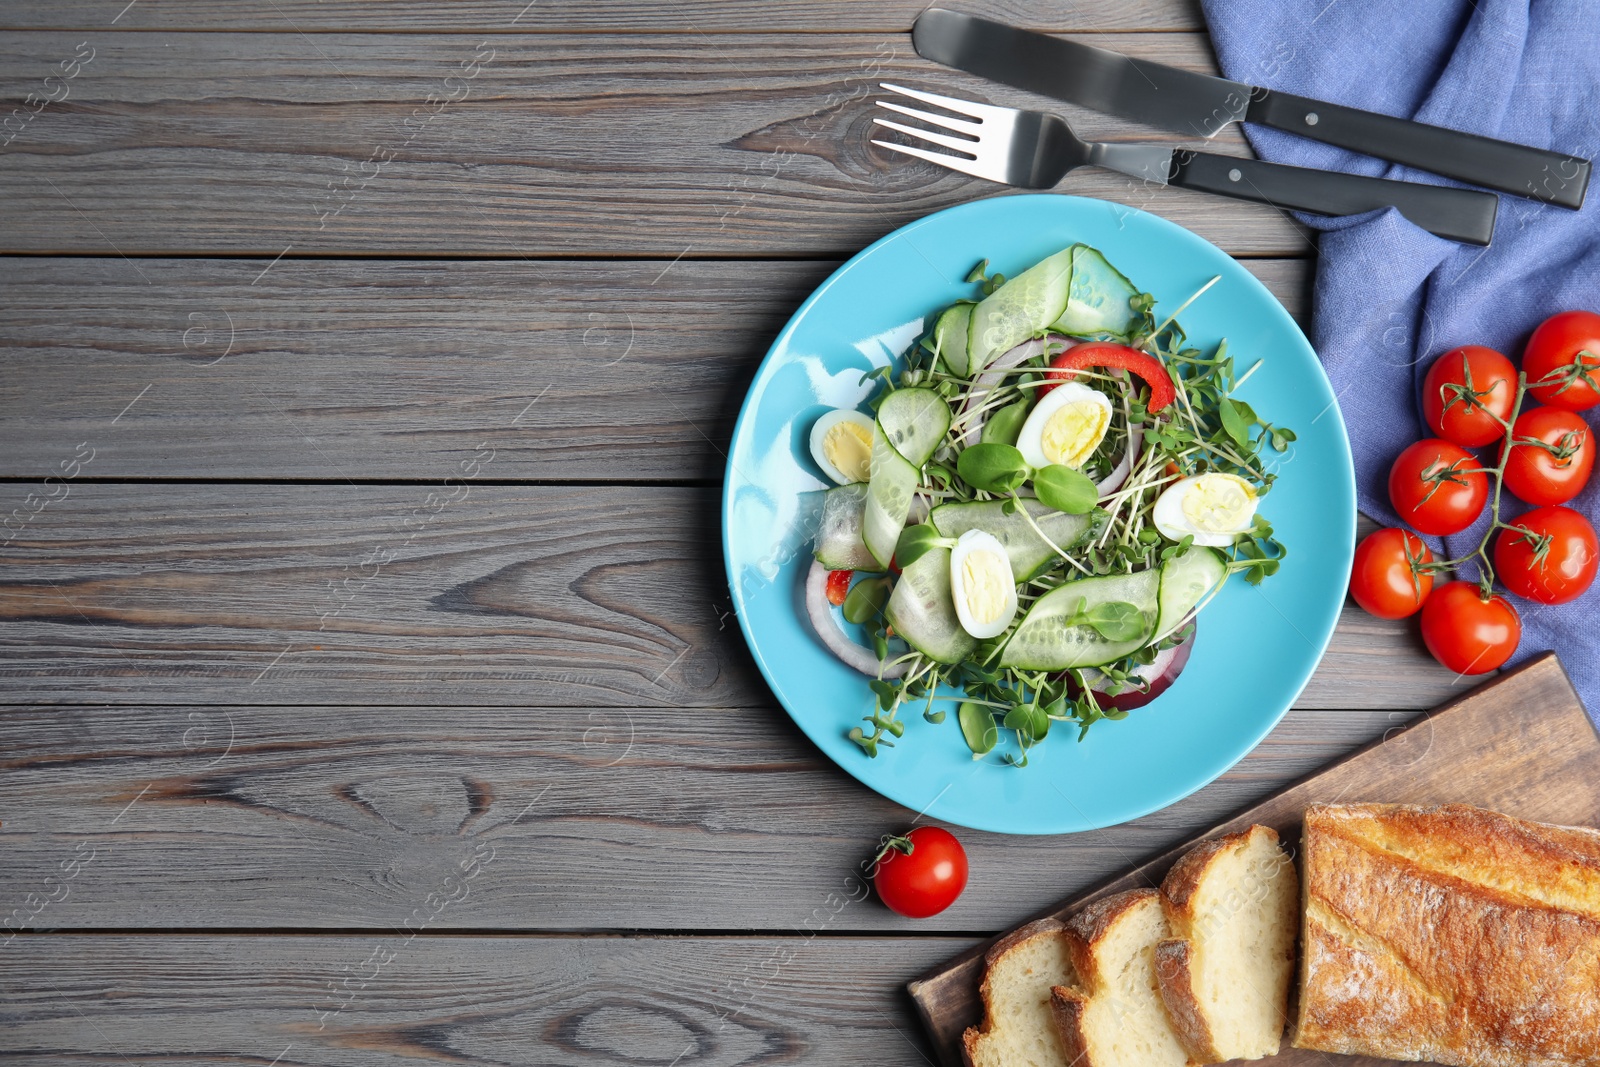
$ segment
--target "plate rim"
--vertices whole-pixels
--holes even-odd
[[[1055,193],[998,194],[967,201],[923,215],[878,238],[844,261],[796,307],[753,371],[730,436],[719,511],[724,572],[730,599],[746,646],[770,692],[792,722],[829,761],[875,793],[911,811],[917,808],[869,777],[870,763],[854,767],[839,759],[819,742],[810,724],[784,700],[752,631],[738,577],[734,572],[730,539],[737,444],[752,413],[751,400],[757,386],[774,366],[773,361],[814,305],[861,261],[937,219],[985,210],[1001,202],[1069,202],[1086,208],[1092,205],[1117,209],[1201,243],[1234,263],[1247,280],[1269,298],[1271,312],[1303,341],[1332,398],[1329,408],[1339,431],[1336,436],[1343,486],[1352,505],[1346,549],[1340,562],[1340,589],[1348,585],[1355,545],[1356,495],[1355,475],[1347,425],[1323,363],[1304,331],[1265,284],[1222,248],[1188,228],[1150,211],[1097,198]],[[982,818],[971,819],[938,813],[942,792],[918,812],[919,819],[927,815],[969,829],[1015,836],[1047,836],[1085,832],[1121,825],[1173,806],[1219,779],[1259,746],[1295,704],[1325,656],[1332,639],[1344,597],[1333,606],[1333,620],[1283,706],[1266,718],[1258,730],[1240,734],[1239,751],[1213,772],[1202,772],[1193,784],[1182,783],[1151,805],[1134,804],[1134,810],[1100,822],[1087,821],[1074,827],[1002,825]]]

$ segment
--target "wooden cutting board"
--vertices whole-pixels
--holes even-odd
[[[1466,803],[1541,822],[1600,827],[1600,740],[1556,656],[1551,652],[1435,710],[1186,843],[1089,892],[1031,918],[1067,918],[1095,900],[1128,889],[1158,886],[1171,865],[1199,841],[1257,823],[1272,826],[1297,853],[1303,811],[1312,803],[1386,802],[1415,804]],[[961,1067],[960,1038],[965,1028],[981,1021],[978,987],[986,942],[950,960],[907,985],[939,1056],[946,1067]],[[1288,1067],[1327,1067],[1327,1054],[1287,1048],[1270,1062]],[[1341,1067],[1388,1062],[1364,1058],[1339,1057]]]

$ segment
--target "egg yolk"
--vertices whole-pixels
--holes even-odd
[[[1082,400],[1065,404],[1047,420],[1040,437],[1040,449],[1051,463],[1078,469],[1089,459],[1106,435],[1110,420],[1110,412],[1104,405],[1090,400]]]
[[[1007,595],[1012,589],[1008,563],[990,550],[975,549],[965,554],[962,565],[965,603],[973,622],[980,626],[995,622],[1007,609]]]
[[[1256,498],[1255,488],[1243,479],[1233,475],[1215,473],[1198,476],[1181,498],[1181,507],[1184,515],[1195,530],[1216,533],[1228,533],[1242,530],[1246,525]]]
[[[840,421],[828,429],[823,440],[823,453],[843,477],[856,482],[869,481],[872,442],[870,434],[866,428],[850,421]]]

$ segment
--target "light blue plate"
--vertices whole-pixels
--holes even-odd
[[[1355,515],[1353,474],[1346,432],[1329,383],[1302,332],[1262,284],[1211,243],[1158,216],[1098,200],[1056,195],[1010,195],[966,204],[926,217],[874,243],[835,272],[796,312],[758,369],[734,431],[723,501],[724,546],[733,602],[755,660],[780,701],[807,735],[839,765],[873,789],[909,808],[948,822],[989,831],[1023,834],[1074,832],[1121,823],[1170,805],[1218,777],[1262,740],[1299,694],[1326,647],[1340,609],[1352,559]],[[1008,277],[1075,241],[1093,245],[1156,300],[1158,321],[1217,274],[1222,279],[1179,317],[1191,339],[1207,351],[1225,336],[1239,372],[1263,362],[1238,392],[1263,417],[1300,435],[1289,453],[1271,459],[1281,475],[1260,508],[1290,552],[1280,572],[1255,588],[1236,575],[1203,612],[1190,665],[1166,694],[1121,722],[1101,722],[1078,744],[1075,729],[1058,724],[1021,769],[1003,765],[995,754],[975,762],[951,713],[940,725],[905,707],[906,732],[895,747],[869,759],[846,735],[874,705],[865,677],[839,663],[815,637],[805,616],[802,593],[823,477],[809,456],[808,432],[826,408],[856,406],[868,396],[861,373],[895,359],[924,332],[930,315],[975,290],[962,279],[982,257]]]

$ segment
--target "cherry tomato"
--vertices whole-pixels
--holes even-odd
[[[829,572],[825,588],[825,595],[829,603],[835,606],[841,606],[849,592],[853,574],[853,570],[834,570]]]
[[[1536,505],[1560,504],[1570,500],[1582,490],[1590,475],[1594,462],[1595,450],[1592,433],[1582,417],[1570,411],[1552,407],[1536,407],[1522,413],[1513,425],[1513,444],[1505,466],[1504,486],[1521,500]],[[1538,444],[1516,442],[1526,440],[1539,441],[1554,447],[1554,453]]]
[[[1523,366],[1531,394],[1543,404],[1573,411],[1582,411],[1600,403],[1600,314],[1578,310],[1562,312],[1548,318],[1535,329],[1524,351]]]
[[[1433,556],[1426,544],[1413,534],[1397,528],[1387,528],[1375,532],[1364,539],[1356,549],[1350,583],[1350,593],[1360,606],[1375,617],[1397,619],[1412,615],[1421,608],[1433,588],[1434,578],[1432,572],[1414,572],[1413,563],[1432,563]]]
[[[1428,371],[1423,385],[1422,406],[1425,421],[1435,435],[1463,447],[1482,447],[1503,437],[1503,423],[1510,420],[1515,396],[1517,373],[1510,359],[1490,348],[1469,345],[1453,349],[1437,359]]]
[[[1448,669],[1465,676],[1486,673],[1503,665],[1516,650],[1521,634],[1520,617],[1509,601],[1497,594],[1484,599],[1477,583],[1453,581],[1436,588],[1422,608],[1421,627],[1424,642],[1435,659]]]
[[[1465,529],[1479,516],[1487,499],[1488,481],[1477,460],[1461,447],[1440,439],[1424,439],[1406,448],[1396,459],[1391,469],[1388,485],[1391,502],[1403,521],[1422,533],[1441,535],[1453,534]]]
[[[1176,395],[1175,386],[1166,368],[1157,358],[1127,346],[1108,342],[1087,342],[1060,353],[1051,360],[1051,370],[1046,371],[1045,377],[1050,380],[1068,381],[1075,377],[1074,371],[1096,367],[1126,370],[1142,379],[1151,391],[1147,411],[1159,412],[1171,404]],[[1037,387],[1036,394],[1042,396],[1057,387],[1049,384]]]
[[[1594,581],[1600,561],[1600,550],[1593,527],[1583,515],[1569,508],[1558,506],[1545,506],[1533,510],[1512,521],[1513,528],[1498,533],[1494,549],[1494,566],[1500,581],[1513,593],[1544,604],[1558,604],[1573,600],[1587,590]]]
[[[968,880],[968,861],[963,847],[953,834],[939,827],[917,827],[902,837],[886,838],[876,863],[874,885],[881,900],[892,911],[911,918],[924,918],[942,912],[958,899]]]

